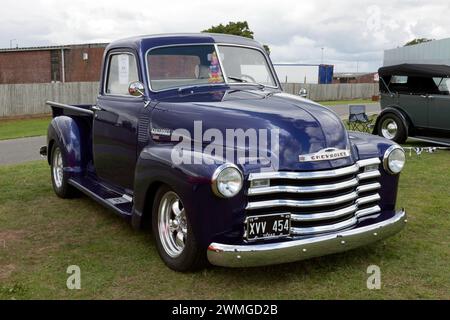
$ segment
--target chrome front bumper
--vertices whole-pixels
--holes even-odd
[[[215,243],[210,244],[208,248],[207,256],[210,263],[214,265],[228,267],[248,267],[278,264],[292,262],[344,251],[366,245],[388,237],[393,235],[401,230],[407,222],[405,209],[396,212],[393,217],[378,223],[354,229],[349,230],[306,239],[268,244],[230,245]]]

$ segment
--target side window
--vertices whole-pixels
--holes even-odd
[[[106,88],[106,93],[109,94],[125,95],[129,95],[128,90],[129,84],[135,81],[139,81],[138,74],[137,66],[135,56],[131,54],[112,54],[109,59],[109,65],[107,77]]]
[[[433,78],[434,81],[439,90],[440,94],[444,95],[448,95],[450,94],[449,90],[450,86],[450,78]]]
[[[392,91],[397,92],[401,94],[408,94],[410,93],[410,89],[408,85],[409,79],[407,76],[403,76],[393,75],[390,80],[390,82],[389,86]]]
[[[394,75],[391,79],[391,83],[396,84],[406,84],[408,81],[408,77],[406,76],[399,76]]]

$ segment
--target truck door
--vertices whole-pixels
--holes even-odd
[[[128,87],[131,82],[140,81],[136,57],[132,52],[122,51],[113,51],[106,57],[103,84],[100,96],[98,97],[93,128],[93,143],[94,165],[98,176],[101,180],[121,188],[132,190],[134,182],[134,175],[137,153],[137,130],[139,115],[144,106],[143,98],[131,96],[128,92]]]
[[[439,94],[433,94],[428,96],[429,104],[429,127],[432,129],[445,130],[450,131],[450,94],[449,90],[450,82],[450,78],[440,78],[442,79],[435,78],[436,83],[439,87]]]
[[[428,127],[428,109],[427,88],[424,84],[428,83],[426,78],[407,76],[393,76],[391,80],[395,86],[399,94],[398,103],[399,107],[407,114],[415,127]]]

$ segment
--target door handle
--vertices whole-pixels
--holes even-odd
[[[104,110],[100,107],[95,105],[93,106],[91,106],[91,110],[95,112],[96,111],[100,111]]]

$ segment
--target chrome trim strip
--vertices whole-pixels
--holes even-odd
[[[357,210],[357,205],[355,204],[348,207],[342,209],[329,212],[324,212],[312,214],[291,214],[291,220],[296,222],[300,222],[317,221],[336,218],[350,214],[355,213]]]
[[[377,205],[367,208],[358,210],[358,207],[355,203],[354,205],[338,210],[329,212],[310,214],[291,214],[291,220],[295,222],[307,222],[324,220],[329,219],[333,219],[337,218],[354,213],[357,218],[358,218],[377,213],[381,212],[381,208]]]
[[[365,216],[370,215],[381,212],[381,208],[377,205],[375,205],[375,206],[359,210],[355,214],[357,218],[360,218]]]
[[[299,186],[301,187],[293,186],[278,186],[264,187],[248,188],[248,196],[261,195],[275,193],[297,193],[301,194],[306,193],[312,193],[321,192],[334,191],[356,186],[358,185],[358,181],[356,178],[340,183],[309,186]]]
[[[366,159],[357,161],[358,166],[360,167],[364,167],[366,166],[380,164],[381,162],[382,161],[378,158],[368,158],[370,159]]]
[[[364,197],[359,198],[356,200],[357,206],[365,204],[372,202],[379,201],[381,199],[379,193],[371,195]]]
[[[250,181],[260,179],[283,179],[304,180],[311,179],[328,178],[337,177],[358,172],[360,168],[370,165],[376,164],[380,164],[381,162],[379,158],[371,158],[358,161],[353,165],[341,168],[329,170],[319,171],[292,172],[280,171],[272,172],[268,172],[250,173],[248,180]],[[370,171],[365,174],[378,171]],[[362,174],[363,177],[366,176]]]
[[[340,230],[351,227],[358,223],[358,219],[355,217],[351,217],[351,218],[341,222],[333,224],[328,225],[324,225],[312,227],[305,227],[301,228],[297,227],[291,227],[291,233],[294,235],[308,235],[320,233],[331,232]]]
[[[313,193],[335,191],[348,188],[353,187],[358,185],[358,179],[351,179],[351,180],[339,183],[333,184],[310,186],[299,186],[301,187],[293,186],[276,186],[256,188],[248,188],[248,196],[265,195],[265,194],[282,193],[304,194]],[[361,185],[357,187],[357,193],[364,192],[374,190],[381,188],[380,182],[365,185]]]
[[[357,175],[357,178],[360,180],[370,179],[380,177],[381,175],[380,171],[376,170],[377,171],[370,171],[361,173]]]
[[[322,199],[304,200],[295,200],[283,199],[249,202],[245,209],[248,210],[262,209],[276,207],[281,206],[299,208],[304,208],[317,207],[342,203],[347,201],[356,200],[357,205],[360,205],[380,200],[380,196],[378,193],[364,197],[358,198],[358,193],[359,192],[355,191],[348,194],[336,197]],[[378,184],[368,185],[374,190],[378,188]]]
[[[406,211],[402,209],[395,213],[393,217],[377,223],[334,233],[303,239],[288,241],[281,241],[274,243],[268,243],[244,245],[232,245],[216,243],[211,243],[208,248],[207,255],[209,262],[214,265],[228,267],[246,267],[270,265],[292,262],[344,251],[369,244],[396,234],[405,226],[407,219]]]
[[[337,169],[322,171],[290,172],[292,171],[287,172],[283,171],[275,172],[270,172],[250,173],[248,180],[250,181],[258,179],[282,179],[303,180],[325,178],[329,178],[342,176],[358,172],[359,168],[356,164],[351,166]]]
[[[359,185],[357,188],[357,192],[359,195],[359,193],[371,191],[376,190],[381,188],[381,184],[377,182],[375,183],[374,183],[363,185]]]
[[[269,208],[279,206],[294,207],[298,208],[317,207],[329,205],[337,204],[357,199],[358,195],[356,191],[348,194],[336,197],[322,199],[306,200],[286,200],[282,199],[274,200],[259,201],[255,202],[249,202],[245,210],[249,210]]]

